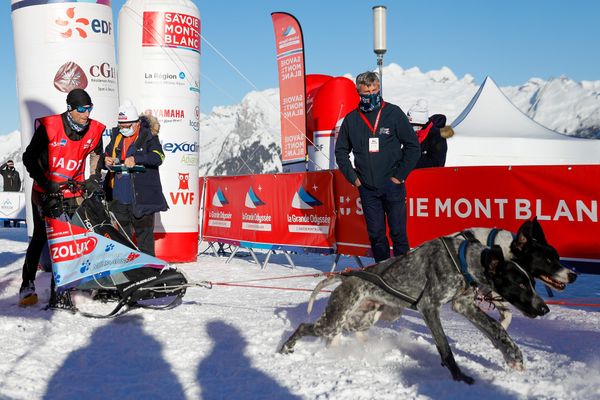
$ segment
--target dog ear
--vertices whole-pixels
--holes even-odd
[[[547,244],[546,238],[540,223],[538,221],[537,216],[533,218],[531,226],[531,238],[535,239],[539,242],[545,244]]]
[[[525,221],[519,228],[517,232],[516,239],[511,243],[511,247],[515,246],[516,250],[523,251],[524,246],[526,245],[533,236],[533,225],[536,224],[540,225],[537,221],[537,217],[533,217],[535,218],[531,221]]]

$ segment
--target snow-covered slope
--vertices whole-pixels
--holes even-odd
[[[443,367],[429,331],[418,313],[409,309],[399,321],[391,323],[379,322],[366,333],[366,342],[360,342],[351,334],[344,334],[339,347],[327,348],[324,341],[306,338],[297,343],[295,354],[284,356],[276,351],[301,322],[312,321],[323,311],[328,293],[319,295],[312,315],[305,314],[309,292],[324,277],[317,275],[331,268],[332,256],[292,255],[297,267],[294,271],[283,264],[287,262],[282,254],[273,255],[268,266],[263,270],[249,257],[236,257],[230,261],[203,254],[196,263],[178,265],[194,281],[208,280],[215,283],[213,289],[189,288],[181,306],[166,311],[134,310],[117,319],[92,319],[62,311],[45,311],[41,308],[48,302],[49,273],[39,273],[36,282],[41,304],[25,309],[17,306],[17,295],[27,240],[25,229],[0,228],[0,370],[0,399],[246,399],[318,399],[359,400],[382,399],[463,399],[468,400],[547,399],[597,400],[600,389],[600,359],[598,355],[600,314],[594,307],[550,306],[551,312],[544,317],[531,320],[516,312],[508,332],[523,352],[526,371],[515,371],[508,368],[500,353],[471,323],[445,305],[441,311],[442,322],[457,361],[464,372],[477,380],[473,387],[453,381],[447,369]],[[598,302],[598,275],[582,276],[556,298],[563,301],[574,295],[597,297],[586,300],[570,298],[571,302],[588,303]],[[116,303],[93,302],[82,295],[75,295],[75,303],[84,311],[107,313]],[[354,267],[350,258],[345,258],[339,268]],[[235,282],[257,287],[224,286]]]
[[[280,171],[280,141],[279,96],[278,89],[268,89],[263,91],[253,91],[247,94],[239,105],[214,107],[210,115],[201,115],[200,142],[200,175],[262,173]],[[553,130],[575,136],[600,138],[600,81],[590,81],[576,82],[566,77],[560,77],[547,80],[532,78],[520,86],[501,87],[503,91],[518,108],[539,123]],[[422,97],[428,100],[430,114],[439,113],[445,114],[450,122],[458,116],[478,89],[480,83],[468,74],[459,79],[448,67],[422,73],[417,67],[404,69],[395,63],[384,67],[383,80],[383,93],[385,99],[398,105],[406,111]],[[17,162],[19,152],[10,146],[5,146],[0,144],[0,161],[12,156]],[[18,136],[18,131],[1,137],[0,141],[7,137]]]

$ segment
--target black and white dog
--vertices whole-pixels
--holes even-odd
[[[512,261],[506,261],[499,247],[489,248],[478,242],[474,241],[465,246],[465,241],[459,238],[440,238],[425,243],[411,251],[407,255],[387,260],[361,270],[371,276],[366,280],[364,276],[333,275],[319,283],[311,296],[310,306],[315,296],[323,288],[341,280],[340,285],[333,291],[323,314],[313,323],[302,323],[280,349],[280,353],[291,353],[298,340],[304,336],[324,337],[331,341],[344,331],[365,331],[373,325],[383,310],[390,311],[396,317],[400,317],[402,308],[411,307],[420,312],[432,334],[443,363],[450,371],[454,379],[471,384],[474,380],[461,372],[454,358],[440,320],[440,306],[451,301],[453,310],[463,315],[490,339],[495,347],[500,350],[509,366],[518,369],[523,369],[523,357],[521,351],[498,322],[486,314],[476,305],[474,284],[485,286],[498,293],[527,316],[534,317],[546,314],[549,310],[543,300],[536,294],[531,279],[525,271]],[[462,262],[458,265],[456,254]]]
[[[578,276],[572,271],[561,265],[558,252],[547,241],[541,225],[536,218],[530,221],[525,221],[519,228],[515,236],[510,231],[487,228],[473,228],[451,235],[468,238],[469,234],[482,243],[490,247],[496,245],[501,247],[506,259],[516,262],[532,277],[538,279],[551,288],[560,291],[564,290],[567,284],[574,282]],[[500,313],[500,321],[503,327],[507,330],[512,318],[512,313],[507,303],[502,301],[495,296],[491,296],[494,298],[493,304]]]

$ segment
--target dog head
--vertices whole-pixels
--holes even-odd
[[[494,291],[528,317],[533,318],[544,315],[550,311],[542,298],[537,294],[534,288],[534,279],[518,264],[514,261],[510,260],[504,260],[502,249],[498,246],[494,246],[486,252],[482,253],[482,263],[486,269],[486,272],[493,286]]]
[[[557,290],[564,290],[566,284],[575,282],[577,275],[569,269],[561,265],[558,253],[555,248],[548,244],[543,230],[536,217],[531,221],[526,221],[519,229],[515,238],[512,242],[510,246],[515,261],[527,271],[533,277],[539,279],[547,285]]]

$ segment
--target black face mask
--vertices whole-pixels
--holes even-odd
[[[380,107],[382,99],[381,95],[381,91],[370,94],[359,94],[360,97],[359,108],[362,112],[369,112],[374,110]]]

